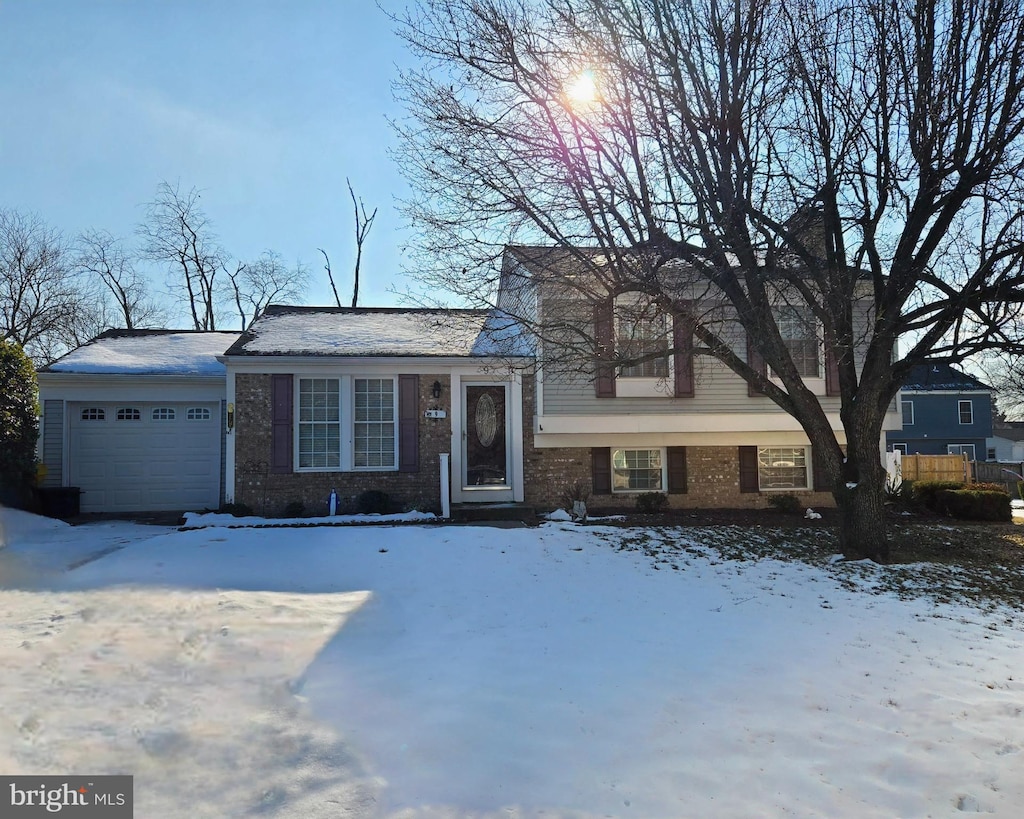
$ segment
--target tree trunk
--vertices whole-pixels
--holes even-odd
[[[837,500],[840,515],[839,526],[839,547],[847,560],[869,559],[878,563],[887,563],[890,556],[882,488],[870,485],[875,482],[868,478],[860,482],[854,488],[846,490]]]

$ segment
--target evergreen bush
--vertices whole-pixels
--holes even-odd
[[[24,505],[28,500],[31,488],[35,482],[37,463],[35,451],[39,433],[38,389],[35,368],[20,346],[13,342],[0,340],[0,487],[9,502]]]

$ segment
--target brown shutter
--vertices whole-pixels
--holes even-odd
[[[593,494],[598,495],[612,494],[611,480],[611,450],[607,447],[595,447],[591,449],[592,461]]]
[[[757,446],[739,446],[738,450],[739,464],[739,481],[741,493],[757,493],[759,489],[757,451]]]
[[[293,471],[293,376],[289,374],[276,374],[271,377],[272,404],[271,431],[271,457],[270,472],[275,473],[289,473]]]
[[[766,363],[754,344],[749,334],[747,336],[747,362],[749,366],[763,376],[767,377],[767,370]],[[763,395],[763,392],[753,384],[748,382],[748,396],[754,396]]]
[[[824,354],[825,374],[825,387],[827,396],[837,396],[841,395],[838,360],[827,342]]]
[[[691,317],[683,313],[676,312],[673,317],[674,375],[674,397],[694,397],[693,336],[693,321]]]
[[[614,367],[612,363],[614,356],[614,333],[613,302],[609,300],[594,306],[594,328],[597,353],[595,391],[596,397],[603,398],[615,397],[616,393]]]
[[[400,472],[419,472],[419,443],[418,439],[419,419],[419,376],[414,374],[398,376],[399,399],[398,404],[399,411],[398,426],[398,468]]]
[[[667,490],[669,494],[685,494],[687,490],[687,472],[686,447],[682,446],[667,447],[668,485]]]

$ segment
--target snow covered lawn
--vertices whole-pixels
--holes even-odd
[[[436,526],[174,530],[114,523],[76,527],[7,512],[7,550],[0,553],[0,770],[10,773],[133,773],[138,817],[515,817],[962,816],[964,812],[1016,816],[1024,802],[1024,626],[1018,612],[972,608],[878,593],[883,570],[840,564],[818,568],[800,562],[724,560],[706,530],[652,532],[552,523],[535,530]],[[117,549],[66,574],[53,571],[73,556]],[[635,543],[652,543],[672,557],[653,557]]]

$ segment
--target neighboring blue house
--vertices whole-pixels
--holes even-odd
[[[992,410],[992,388],[975,378],[945,363],[928,363],[913,367],[901,390],[902,430],[886,432],[887,450],[900,450],[905,454],[966,454],[970,460],[985,460],[987,456],[986,441],[993,433]]]

